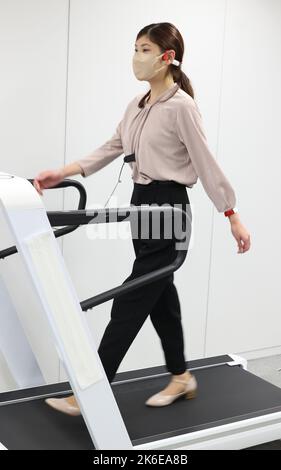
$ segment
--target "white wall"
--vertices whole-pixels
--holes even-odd
[[[278,127],[281,96],[280,89],[280,34],[281,4],[279,0],[174,0],[172,9],[169,1],[144,1],[140,4],[132,1],[56,0],[0,0],[0,42],[3,71],[2,76],[0,120],[1,135],[0,144],[1,170],[32,178],[39,170],[58,167],[79,158],[100,145],[112,135],[129,100],[138,93],[147,91],[147,83],[138,82],[132,73],[131,62],[137,31],[150,22],[170,21],[178,27],[184,37],[186,49],[183,68],[191,80],[202,115],[210,147],[235,189],[241,220],[252,235],[252,249],[244,255],[237,255],[237,245],[231,233],[228,219],[218,213],[199,182],[189,192],[193,213],[193,240],[186,262],[174,275],[181,301],[187,359],[229,352],[243,353],[247,356],[264,355],[280,348],[279,281],[280,251],[278,247],[278,203],[281,191],[278,179],[280,172]],[[81,228],[63,239],[64,256],[81,300],[120,284],[130,272],[134,257],[131,239],[91,239],[86,235],[102,234],[105,227]],[[148,319],[121,364],[120,371],[163,363],[163,355],[158,338]],[[104,205],[116,182],[123,160],[122,155],[110,165],[88,178],[77,177],[88,189],[88,208]],[[112,300],[86,313],[95,338],[98,343],[109,319]],[[73,208],[76,203],[74,192],[45,191],[46,208]],[[130,169],[124,166],[122,179],[109,206],[128,205],[132,189]],[[54,378],[58,375],[57,357],[53,368]],[[126,231],[126,223],[121,223],[117,230]]]
[[[11,173],[28,178],[34,177],[40,170],[64,165],[65,154],[65,129],[67,66],[68,10],[68,0],[0,0],[0,34],[1,80],[0,95],[0,171]],[[60,364],[49,335],[46,330],[46,324],[40,314],[40,307],[36,301],[24,272],[23,265],[17,255],[0,262],[0,273],[6,281],[25,328],[28,337],[38,357],[45,376],[48,381],[55,381],[59,379]],[[48,209],[63,209],[63,193],[59,190],[54,190],[44,194],[44,201]],[[14,388],[14,383],[6,373],[3,360],[0,361],[1,389]],[[13,239],[4,230],[2,221],[1,226],[0,245],[1,249],[7,247],[7,241],[13,245]]]
[[[227,236],[217,215],[215,219],[211,257],[206,354],[216,354],[227,349],[251,352],[259,349],[266,355],[267,349],[280,347],[281,305],[280,275],[281,271],[280,262],[281,258],[278,208],[281,193],[280,178],[281,163],[280,156],[281,63],[280,58],[281,32],[280,28],[281,14],[281,2],[277,0],[270,1],[260,0],[228,1],[226,21],[225,48],[223,63],[223,77],[221,93],[221,113],[219,127],[218,155],[235,186],[238,197],[238,204],[243,222],[252,233],[252,250],[246,255],[238,256],[230,236]]]

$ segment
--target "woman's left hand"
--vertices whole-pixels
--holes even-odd
[[[238,244],[238,252],[236,253],[244,253],[250,249],[251,242],[250,239],[250,235],[239,219],[237,219],[231,220],[231,217],[234,217],[236,214],[235,215],[230,217],[231,227],[231,231]]]

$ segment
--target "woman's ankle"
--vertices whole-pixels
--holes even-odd
[[[172,378],[177,378],[182,379],[191,377],[191,372],[190,374],[189,370],[186,370],[185,372],[178,374],[172,374]]]

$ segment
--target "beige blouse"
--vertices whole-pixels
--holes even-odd
[[[234,190],[229,181],[219,166],[209,148],[202,123],[202,118],[197,104],[193,98],[181,89],[175,82],[174,85],[160,95],[154,103],[150,104],[146,102],[144,108],[139,108],[138,104],[144,94],[137,95],[134,99],[129,102],[122,119],[119,123],[113,136],[101,146],[82,158],[76,161],[82,169],[82,175],[86,177],[100,170],[122,154],[128,155],[135,153],[136,161],[127,163],[131,167],[133,181],[142,184],[147,184],[153,180],[173,180],[192,188],[199,178],[207,194],[219,212],[223,212],[236,206],[236,198]]]

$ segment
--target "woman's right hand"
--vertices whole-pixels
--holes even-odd
[[[46,189],[55,186],[61,182],[65,177],[63,170],[64,169],[60,169],[56,170],[46,170],[42,172],[41,172],[35,177],[33,181],[33,185],[40,195],[43,195],[43,189]]]

